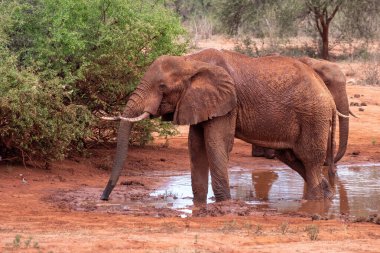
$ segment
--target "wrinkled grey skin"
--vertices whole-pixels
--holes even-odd
[[[333,97],[338,111],[346,116],[350,114],[348,98],[346,91],[346,79],[344,74],[337,64],[324,60],[319,60],[307,57],[302,57],[297,59],[314,69],[323,80]],[[339,147],[336,155],[334,159],[335,163],[339,161],[344,155],[347,147],[349,131],[349,118],[339,117]],[[256,147],[252,146],[252,156],[259,157],[273,158],[274,154],[274,150],[267,149],[257,146]]]
[[[306,182],[306,199],[320,199],[332,197],[330,185],[322,176],[321,169],[325,160],[328,148],[330,148],[329,159],[333,165],[333,151],[332,147],[334,138],[336,111],[334,100],[321,79],[311,68],[297,60],[285,57],[266,57],[255,59],[231,52],[209,49],[196,54],[182,57],[166,56],[159,57],[149,68],[136,90],[131,96],[123,113],[125,117],[135,117],[145,112],[155,116],[160,116],[177,124],[190,125],[189,140],[192,186],[195,204],[206,204],[209,171],[211,174],[212,186],[217,202],[230,199],[230,191],[227,168],[230,152],[232,148],[234,136],[247,142],[276,150],[276,156],[300,174]],[[107,200],[118,179],[125,160],[131,123],[122,121],[119,127],[117,153],[109,182],[105,189],[101,199]]]

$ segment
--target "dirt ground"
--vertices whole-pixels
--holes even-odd
[[[46,170],[6,164],[0,164],[0,252],[174,252],[339,252],[380,252],[380,225],[367,222],[353,222],[345,219],[323,220],[314,220],[310,217],[251,211],[247,214],[233,213],[215,216],[207,213],[200,217],[181,218],[165,209],[152,216],[152,209],[145,212],[126,212],[98,211],[89,207],[82,210],[75,210],[71,208],[77,201],[74,195],[65,194],[74,190],[79,196],[84,189],[91,189],[93,199],[98,198],[109,177],[109,170],[113,160],[114,146],[107,149],[90,150],[89,158],[74,158],[55,163],[50,170]],[[153,176],[156,172],[168,171],[189,172],[186,132],[185,134],[170,139],[168,147],[163,147],[161,139],[145,148],[130,147],[126,171],[120,181],[127,181],[128,186],[118,184],[112,196],[117,196],[127,191],[138,197],[140,188],[146,191],[156,188],[164,182]],[[367,105],[350,107],[360,118],[352,118],[348,149],[341,163],[380,162],[380,87],[347,85],[350,102],[364,103]],[[250,145],[237,140],[232,151],[231,165],[239,164],[248,167],[252,164],[266,166],[277,165],[279,161],[250,157]],[[229,207],[229,203],[223,203],[223,208]],[[232,207],[240,203],[231,203]]]

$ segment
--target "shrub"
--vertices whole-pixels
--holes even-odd
[[[380,63],[375,61],[370,61],[364,65],[365,67],[364,72],[363,70],[364,76],[364,83],[368,85],[372,85],[376,86],[380,85]]]
[[[180,133],[179,132],[175,127],[174,129],[173,125],[169,122],[162,121],[159,119],[155,119],[151,120],[145,120],[135,123],[134,127],[131,133],[130,142],[131,144],[138,145],[142,146],[152,141],[153,139],[152,133],[154,133],[154,132],[159,134],[159,136],[163,136],[167,139],[167,136],[172,136]],[[167,143],[164,145],[168,145]]]
[[[319,228],[318,226],[313,224],[314,225],[308,225],[305,229],[305,230],[307,233],[310,239],[314,241],[318,239],[319,233]]]
[[[32,1],[14,0],[0,2],[0,47],[7,60],[0,63],[1,131],[0,142],[1,154],[11,154],[26,158],[38,157],[49,159],[60,159],[73,147],[80,148],[89,135],[89,128],[97,141],[103,141],[103,136],[114,132],[111,125],[101,129],[93,118],[100,113],[110,113],[121,110],[148,65],[157,57],[164,54],[178,55],[183,53],[187,46],[185,32],[176,16],[162,6],[161,1],[97,0],[36,0]],[[149,139],[151,129],[160,131],[170,127],[169,125],[164,128],[156,127],[157,122],[138,124],[136,129],[141,133],[141,140]]]
[[[0,63],[0,151],[3,159],[9,159],[15,157],[21,158],[24,160],[41,159],[47,161],[57,159],[61,159],[72,148],[74,143],[76,148],[80,149],[80,144],[88,133],[91,116],[88,110],[83,106],[71,104],[67,105],[63,103],[63,92],[54,82],[46,83],[42,83],[37,76],[26,70],[19,71],[15,65],[15,58],[9,57]]]
[[[124,105],[128,94],[135,88],[136,84],[147,66],[157,57],[164,54],[178,55],[183,53],[187,44],[177,42],[184,32],[178,19],[159,4],[154,5],[148,1],[108,0],[67,0],[63,1],[53,0],[38,0],[31,4],[24,4],[13,13],[15,20],[10,47],[19,54],[19,62],[25,66],[37,66],[36,70],[44,80],[59,78],[66,91],[72,93],[72,100],[86,105],[92,112],[120,110],[120,105]]]

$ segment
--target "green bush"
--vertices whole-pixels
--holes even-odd
[[[159,4],[155,5],[149,1],[105,0],[37,0],[30,4],[24,4],[13,12],[16,21],[12,29],[11,43],[10,47],[19,54],[20,63],[26,66],[33,66],[45,81],[59,77],[67,92],[71,92],[73,101],[86,105],[92,112],[120,110],[120,106],[125,104],[127,96],[135,87],[146,67],[157,57],[164,54],[178,55],[184,52],[187,44],[177,42],[184,33],[179,21],[175,16]]]
[[[158,133],[160,137],[161,136],[167,137],[168,136],[172,136],[180,133],[179,132],[170,122],[168,122],[162,121],[158,119],[155,119],[151,120],[145,120],[135,123],[135,124],[132,130],[130,139],[130,143],[134,145],[138,145],[142,146],[152,141],[153,139],[152,133]]]
[[[20,158],[26,160],[41,159],[47,161],[57,159],[62,159],[67,152],[74,147],[80,150],[82,141],[88,134],[91,115],[85,106],[71,104],[65,105],[63,102],[64,94],[52,80],[50,83],[42,83],[37,76],[30,72],[25,70],[21,71],[16,68],[15,63],[15,57],[2,57],[0,64],[0,152],[3,159]]]
[[[184,53],[187,46],[185,32],[176,16],[162,6],[161,1],[101,0],[11,0],[0,2],[0,48],[2,56],[0,64],[0,93],[1,100],[0,123],[1,129],[0,150],[3,157],[12,154],[25,158],[40,157],[48,159],[62,158],[73,147],[80,147],[84,140],[88,140],[90,129],[93,140],[102,141],[102,136],[111,132],[114,125],[104,128],[99,127],[100,123],[94,117],[101,113],[114,113],[122,110],[130,94],[134,89],[146,68],[154,59],[163,54],[178,55]],[[142,136],[147,136],[157,123],[153,121],[138,128]]]

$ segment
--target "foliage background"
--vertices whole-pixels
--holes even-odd
[[[159,1],[95,0],[16,0],[12,1],[1,1],[0,47],[1,51],[0,72],[0,148],[2,159],[11,159],[15,157],[30,160],[35,158],[47,160],[63,158],[71,150],[81,149],[90,139],[99,142],[113,137],[115,125],[101,123],[95,119],[101,113],[111,114],[120,111],[147,66],[157,57],[164,54],[178,55],[184,53],[187,44],[185,31],[177,17]],[[168,134],[174,133],[167,124],[142,122],[136,128],[134,142],[143,143],[151,139],[150,132],[155,131],[162,131]]]
[[[347,46],[347,57],[363,57],[363,48],[367,49],[371,43],[380,39],[380,1],[374,0],[353,1],[349,0],[189,0],[165,0],[166,5],[176,11],[193,37],[193,45],[197,46],[197,40],[208,38],[215,34],[225,34],[236,37],[240,40],[238,49],[256,56],[275,52],[290,55],[308,55],[314,57],[321,57],[323,45],[321,36],[316,25],[316,14],[320,11],[324,19],[325,15],[324,10],[329,18],[338,5],[338,10],[330,22],[328,35],[329,39],[328,50],[332,50],[339,45]],[[308,37],[313,39],[312,43],[295,47],[290,39],[296,37]],[[254,45],[252,38],[260,39],[265,49],[263,52],[258,52],[254,49],[260,45]],[[336,59],[336,55],[332,55],[332,60]]]

